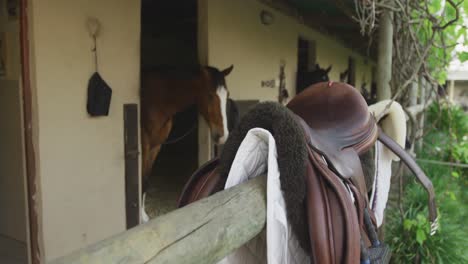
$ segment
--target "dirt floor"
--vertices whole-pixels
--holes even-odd
[[[164,153],[158,158],[153,169],[153,173],[151,177],[145,203],[147,212],[151,218],[168,213],[176,208],[178,198],[186,182],[197,167],[196,163],[190,161],[194,159],[190,152],[178,151],[172,151],[174,152]]]
[[[190,109],[177,115],[175,119],[174,126],[169,137],[169,141],[173,142],[175,138],[175,143],[163,145],[155,163],[153,166],[152,174],[149,183],[145,204],[146,211],[151,218],[168,213],[176,208],[177,202],[180,194],[185,184],[191,175],[198,167],[198,130],[196,126],[197,122],[197,113],[194,109]],[[186,136],[181,138],[181,134]]]
[[[26,264],[28,260],[27,259],[26,243],[22,242],[12,239],[2,235],[0,235],[0,263],[5,264]]]

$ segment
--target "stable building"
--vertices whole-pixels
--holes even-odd
[[[133,227],[139,222],[141,158],[139,151],[139,105],[140,73],[142,69],[160,65],[189,65],[200,64],[223,68],[234,65],[233,71],[226,79],[230,97],[238,102],[241,112],[258,101],[277,101],[281,82],[291,98],[296,94],[297,72],[314,70],[318,63],[323,69],[332,66],[328,77],[336,82],[343,78],[358,89],[369,88],[374,81],[376,60],[375,46],[368,49],[367,40],[359,34],[359,27],[347,14],[352,4],[339,7],[326,0],[307,1],[253,0],[240,1],[196,0],[174,4],[169,1],[142,0],[60,1],[0,0],[0,120],[0,248],[11,248],[6,253],[0,249],[0,261],[14,259],[24,263],[44,263]],[[165,146],[154,168],[155,178],[148,203],[174,200],[189,175],[200,165],[218,153],[211,140],[207,126],[193,109],[177,115],[172,137],[176,138],[196,126],[190,134],[174,144]],[[91,117],[86,109],[89,80],[96,70],[113,91],[107,116]],[[162,177],[175,172],[169,169],[175,162],[180,168],[173,182]],[[95,40],[92,36],[93,25],[89,21],[96,21],[99,26]],[[159,215],[174,207],[176,203],[169,201]]]

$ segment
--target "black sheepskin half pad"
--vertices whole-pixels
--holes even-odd
[[[306,252],[310,252],[310,246],[305,204],[306,190],[305,175],[306,171],[307,151],[307,147],[302,128],[295,119],[295,115],[290,110],[278,103],[272,102],[264,102],[256,105],[245,114],[236,128],[231,132],[229,137],[223,148],[220,158],[220,174],[225,183],[237,151],[241,143],[250,129],[255,128],[262,128],[268,130],[273,136],[276,142],[280,175],[281,188],[284,196],[286,204],[287,216],[293,231],[299,241],[300,245]]]

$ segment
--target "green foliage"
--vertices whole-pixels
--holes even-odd
[[[461,59],[462,61],[467,59],[468,54],[460,54],[455,51],[455,44],[462,40],[466,43],[468,38],[468,32],[464,24],[465,23],[464,18],[461,14],[463,9],[467,15],[468,5],[468,1],[465,1],[456,7],[459,11],[458,20],[437,33],[434,37],[434,44],[431,48],[427,60],[428,68],[432,76],[441,84],[445,82],[447,74],[445,70],[448,64],[452,59],[457,57]],[[434,26],[443,26],[455,18],[457,13],[456,9],[444,0],[426,0],[431,14],[435,14],[441,12],[441,16],[434,16],[442,19],[439,25],[432,24],[436,20],[426,19],[422,22],[423,25],[422,30],[418,30],[418,37],[422,44],[427,42],[434,31]],[[460,0],[454,0],[455,4],[458,4]]]
[[[424,242],[428,238],[426,234],[430,233],[430,224],[428,224],[428,220],[421,214],[417,214],[416,219],[410,219],[408,218],[404,219],[403,224],[404,230],[407,232],[412,232],[416,234],[415,239],[418,244],[422,246]]]
[[[387,242],[392,248],[392,263],[468,263],[468,255],[465,249],[468,245],[468,230],[464,223],[467,216],[467,209],[462,200],[462,188],[457,184],[455,180],[446,179],[450,174],[450,170],[441,166],[430,165],[423,168],[432,179],[436,189],[440,228],[435,235],[430,236],[430,224],[427,219],[427,197],[425,191],[416,182],[412,182],[406,187],[403,205],[404,213],[403,218],[397,209],[391,209],[387,211],[386,236]]]
[[[442,131],[447,132],[451,129],[455,129],[455,134],[462,135],[468,133],[468,117],[461,107],[457,105],[453,105],[446,103],[437,104],[435,103],[430,106],[428,110],[428,116],[427,118],[429,122],[435,125],[434,127],[439,130],[444,130]]]
[[[460,61],[463,62],[468,61],[468,52],[461,52],[458,56]]]
[[[425,141],[429,145],[421,155],[429,155],[430,157],[451,162],[468,163],[468,116],[460,106],[451,106],[447,104],[433,104],[428,111],[428,123],[434,126],[433,127],[431,133],[426,136]]]
[[[402,205],[402,215],[396,207],[387,209],[386,228],[386,238],[393,250],[392,263],[468,263],[468,227],[465,223],[468,216],[468,198],[466,194],[468,172],[466,168],[458,168],[433,164],[421,163],[420,165],[432,181],[436,192],[440,226],[436,235],[430,236],[430,224],[427,219],[427,195],[422,187],[414,181],[414,176],[404,176],[408,183],[405,187]],[[424,139],[424,148],[417,156],[423,159],[467,163],[467,154],[468,116],[458,107],[446,105],[432,105],[428,112],[427,123],[434,127]]]

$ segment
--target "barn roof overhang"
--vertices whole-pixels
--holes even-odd
[[[274,8],[298,17],[302,20],[304,24],[338,40],[346,46],[354,50],[367,57],[376,58],[377,52],[376,41],[371,41],[371,37],[362,35],[359,24],[355,18],[355,5],[354,0],[261,0],[261,1]],[[373,38],[377,38],[375,32]]]
[[[354,19],[355,15],[355,7],[354,0],[258,0],[261,2],[287,15],[296,17],[306,25],[341,42],[345,46],[356,51],[363,56],[375,59],[377,54],[376,41],[371,41],[371,37],[362,35],[360,31],[359,23]],[[152,34],[156,35],[180,32],[193,31],[193,27],[187,25],[196,23],[197,19],[192,10],[196,7],[197,1],[195,0],[180,2],[146,0],[142,0],[143,5],[148,8],[143,8],[142,12],[146,14],[142,20],[142,26],[146,26],[150,27],[155,24],[158,24],[169,19],[171,12],[162,12],[155,14],[154,11],[160,9],[151,8],[152,5],[165,6],[162,10],[171,9],[177,9],[177,12],[184,14],[185,20],[174,21],[172,27],[165,29],[152,30]],[[377,39],[375,32],[372,38]]]

